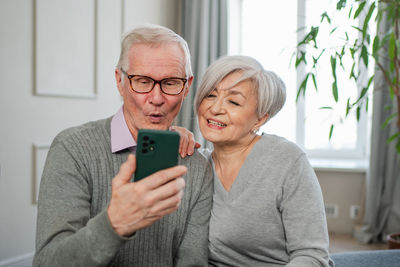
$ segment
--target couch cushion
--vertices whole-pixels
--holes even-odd
[[[331,259],[335,262],[335,267],[394,267],[400,267],[400,250],[395,249],[393,250],[382,250],[364,251],[350,252],[336,253],[330,254]]]

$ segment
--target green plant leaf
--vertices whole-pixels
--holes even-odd
[[[322,23],[324,20],[325,18],[329,24],[331,24],[331,20],[328,14],[326,13],[328,12],[324,12],[321,16],[321,18],[320,22]]]
[[[296,58],[295,65],[296,69],[300,64],[301,62],[305,62],[303,63],[307,64],[306,57],[305,59],[306,53],[303,51],[299,51],[299,53],[297,53]],[[300,52],[300,57],[297,57],[297,56]]]
[[[319,30],[319,28],[317,25],[316,27],[312,26],[310,30],[306,35],[304,38],[301,42],[299,42],[297,46],[300,46],[306,44],[310,44],[308,43],[313,42],[314,44],[314,48],[318,48],[317,42],[316,38],[317,38]]]
[[[392,101],[394,98],[394,93],[393,86],[389,86],[389,94]]]
[[[338,89],[337,84],[336,67],[336,58],[335,56],[331,56],[330,58],[331,66],[332,73],[334,80],[332,84],[332,92],[335,102],[338,102]]]
[[[352,59],[354,59],[355,53],[356,55],[356,49],[351,47],[352,48],[349,48]]]
[[[332,56],[331,56],[330,60],[331,64],[332,76],[333,74],[335,81],[336,79],[336,57]]]
[[[303,80],[299,88],[298,89],[296,98],[296,102],[297,102],[301,93],[303,93],[303,97],[305,94],[306,88],[308,77],[309,79],[310,73],[307,73],[305,78]]]
[[[369,88],[372,83],[374,79],[374,76],[376,75],[373,75],[369,78],[367,86]]]
[[[362,28],[361,30],[360,28],[355,26],[350,26],[353,28],[361,32],[362,32]]]
[[[349,79],[353,78],[356,82],[357,80],[357,78],[354,73],[355,66],[355,62],[353,62],[349,77]]]
[[[357,103],[363,99],[368,91],[372,82],[373,82],[374,76],[373,74],[369,79],[367,86],[362,89],[360,93],[359,97],[355,103]]]
[[[351,108],[350,102],[350,98],[348,98],[346,104],[346,111],[345,116],[347,117]]]
[[[322,55],[323,55],[326,50],[324,47],[324,50],[323,48],[321,52],[316,59],[318,61]]]
[[[329,134],[329,140],[331,140],[333,134],[334,126],[335,125],[331,124]]]
[[[378,57],[378,51],[380,47],[380,39],[378,35],[376,35],[373,42],[373,47],[372,54],[375,59],[379,58]]]
[[[384,108],[385,111],[390,111],[391,110],[393,106],[391,105],[388,105],[384,106]]]
[[[368,61],[369,57],[368,54],[368,50],[366,46],[364,45],[362,45],[361,53],[361,57],[363,61],[365,66],[367,67],[368,65]]]
[[[378,25],[381,23],[383,16],[383,9],[379,8],[378,7],[378,11],[376,17],[376,19],[375,20]]]
[[[369,89],[368,85],[367,87],[364,87],[361,92],[358,100],[356,101],[358,102],[365,96]]]
[[[358,106],[357,105],[356,114],[357,121],[359,121],[360,117],[360,114],[361,108],[362,107]]]
[[[348,14],[348,19],[350,19],[352,15],[353,10],[353,6],[352,4]]]
[[[382,125],[381,126],[382,130],[383,129],[391,122],[391,120],[397,116],[397,113],[394,113],[392,114],[387,118],[386,119]]]
[[[394,33],[391,33],[389,43],[388,54],[391,61],[393,61],[393,60],[395,57],[396,42],[396,38]]]
[[[362,32],[363,40],[365,39],[368,26],[370,20],[373,13],[375,9],[375,2],[372,2],[372,3],[368,11],[368,13],[365,18],[363,24],[363,28]]]
[[[324,107],[321,107],[318,109],[325,110],[323,109],[328,110],[332,110],[334,109],[330,106],[322,106]]]
[[[398,132],[394,134],[387,139],[387,144],[388,144],[397,139],[400,138],[400,133]]]
[[[338,27],[334,27],[329,33],[329,35],[331,35],[336,31]]]
[[[332,84],[332,92],[335,102],[338,102],[338,90],[336,78],[335,80]]]
[[[356,11],[353,18],[356,19],[362,11],[366,3],[366,1],[362,1],[364,2],[361,2]]]
[[[367,33],[366,36],[366,41],[369,46],[370,43],[370,37],[371,39],[370,34]]]
[[[398,141],[397,140],[396,149],[398,154],[400,154],[400,137]]]
[[[318,88],[316,78],[314,73],[311,74],[311,75],[314,86],[316,91],[318,91]]]
[[[340,10],[346,7],[346,2],[348,1],[344,0],[340,0],[337,2],[336,9],[339,10]]]

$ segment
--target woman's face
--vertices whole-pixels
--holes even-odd
[[[203,99],[199,106],[198,113],[199,126],[203,136],[206,140],[210,141],[216,145],[224,145],[241,143],[246,144],[252,140],[254,136],[253,130],[260,127],[265,119],[259,119],[256,114],[257,102],[257,96],[252,82],[248,80],[243,81],[231,88],[231,87],[241,76],[243,72],[234,72],[223,79],[210,94]]]

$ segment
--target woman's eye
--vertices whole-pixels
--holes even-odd
[[[211,98],[216,97],[214,94],[211,94],[207,95],[207,98]]]
[[[240,104],[238,102],[230,100],[229,102],[232,104],[236,106],[240,106]]]

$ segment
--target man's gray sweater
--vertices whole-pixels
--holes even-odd
[[[197,152],[192,156],[179,160],[179,164],[187,166],[188,171],[184,177],[186,184],[182,201],[178,210],[144,229],[138,231],[130,238],[122,238],[112,229],[106,212],[111,196],[111,182],[130,152],[126,150],[115,153],[111,152],[110,118],[65,130],[55,138],[49,151],[41,181],[38,208],[36,247],[34,266],[196,266],[207,266],[208,225],[212,200],[212,170],[207,160]]]

